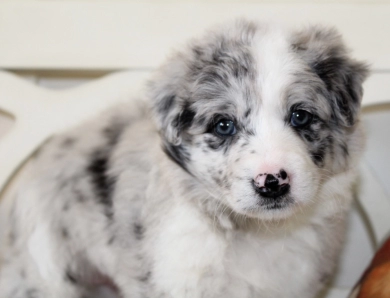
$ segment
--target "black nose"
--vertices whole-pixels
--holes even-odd
[[[254,187],[257,193],[261,195],[262,197],[271,198],[276,198],[284,195],[288,193],[290,189],[290,185],[288,184],[284,184],[280,185],[279,183],[279,179],[274,176],[275,175],[269,174],[268,174],[264,182],[264,186],[263,187],[259,187],[254,184]]]
[[[266,176],[265,183],[264,181],[265,188],[269,188],[272,191],[276,191],[278,189],[279,185],[279,181],[276,177],[271,174],[269,174]]]

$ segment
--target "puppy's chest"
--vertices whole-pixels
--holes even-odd
[[[306,243],[300,241],[296,235],[272,236],[245,234],[238,233],[230,239],[230,244],[227,248],[224,256],[226,272],[233,277],[241,280],[258,291],[276,289],[280,288],[281,285],[287,281],[292,281],[295,277],[298,280],[315,271],[315,252],[307,250]]]
[[[157,271],[155,277],[159,278],[158,285],[162,279],[169,282],[160,285],[165,291],[171,292],[173,298],[183,295],[187,297],[209,297],[203,293],[209,293],[211,297],[241,297],[287,297],[284,289],[285,285],[292,292],[297,284],[302,284],[302,280],[312,278],[317,270],[313,248],[319,245],[313,242],[314,238],[310,240],[313,245],[309,250],[306,241],[301,241],[302,235],[296,235],[268,236],[234,231],[225,236],[204,227],[198,230],[173,236],[168,240],[165,233],[164,248],[159,250],[159,258],[155,259]],[[310,233],[302,237],[307,238]]]

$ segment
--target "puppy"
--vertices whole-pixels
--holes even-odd
[[[69,132],[52,138],[37,155],[23,182],[2,204],[2,266],[0,276],[0,298],[69,298],[92,297],[91,291],[98,285],[107,284],[122,298],[242,298],[315,297],[332,273],[344,236],[345,216],[352,199],[352,187],[363,142],[359,119],[362,85],[368,71],[365,65],[350,58],[338,33],[334,30],[315,26],[298,31],[245,21],[239,21],[215,29],[170,57],[150,82],[145,96],[109,111],[100,117]]]

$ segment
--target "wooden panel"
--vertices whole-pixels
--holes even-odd
[[[202,31],[212,24],[240,16],[245,16],[256,19],[278,21],[288,24],[322,23],[335,25],[344,35],[349,45],[355,51],[356,57],[369,61],[375,69],[390,69],[390,41],[389,37],[390,19],[390,4],[319,4],[223,3],[143,3],[100,1],[87,2],[83,1],[42,1],[26,2],[2,1],[0,5],[0,68],[13,68],[104,69],[141,68],[154,68],[161,63],[170,49]]]

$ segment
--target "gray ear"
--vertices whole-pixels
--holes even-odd
[[[169,63],[162,66],[156,73],[148,85],[148,95],[151,100],[156,124],[159,131],[165,142],[175,145],[179,145],[181,142],[179,127],[179,119],[182,112],[182,103],[180,99],[180,95],[183,82],[183,66],[177,59],[170,59]]]
[[[148,83],[148,95],[152,102],[155,120],[159,131],[165,143],[176,146],[180,145],[182,140],[181,134],[184,129],[190,126],[195,115],[194,111],[190,108],[190,103],[185,99],[189,97],[186,75],[188,70],[183,58],[183,54],[179,53],[171,57],[168,62],[159,69],[152,80]]]
[[[152,103],[154,118],[162,140],[162,146],[165,153],[175,162],[188,172],[187,165],[190,159],[190,154],[183,139],[185,129],[191,126],[195,115],[188,100],[189,95],[186,76],[188,70],[184,62],[182,54],[176,54],[163,66],[159,69],[152,80],[148,83],[148,96]]]
[[[300,54],[305,61],[324,83],[328,92],[327,96],[330,101],[333,108],[333,114],[334,120],[345,126],[353,126],[357,119],[360,109],[360,105],[363,93],[362,84],[369,73],[367,65],[350,58],[339,33],[334,29],[317,26],[313,26],[299,32],[294,36],[293,45],[294,49]]]

